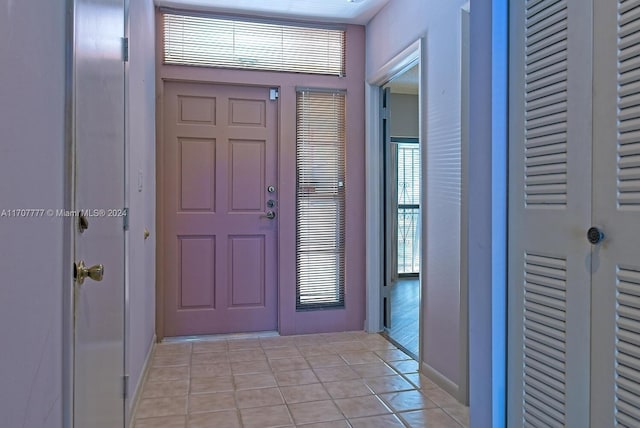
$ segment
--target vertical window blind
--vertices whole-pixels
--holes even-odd
[[[297,93],[297,131],[296,160],[297,166],[296,223],[296,239],[297,257],[296,274],[297,310],[303,310],[344,307],[345,295],[345,120],[345,93],[341,91],[330,91],[307,89],[299,89]]]
[[[174,14],[165,12],[163,16],[164,48],[164,64],[204,66],[293,72],[344,76],[345,72],[345,50],[346,38],[344,30],[331,28],[309,27],[262,22],[245,21],[228,18]]]

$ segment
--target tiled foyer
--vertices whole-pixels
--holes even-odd
[[[468,409],[436,385],[417,373],[417,363],[378,334],[359,332],[347,332],[283,337],[277,336],[218,338],[161,343],[156,346],[134,419],[134,428],[259,428],[282,427],[330,428],[382,428],[405,427],[455,428],[468,427]]]

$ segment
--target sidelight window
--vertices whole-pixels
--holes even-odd
[[[296,275],[297,310],[344,307],[345,293],[345,93],[340,91],[297,89],[297,142],[296,157],[297,171],[296,218],[296,246],[297,250]]]

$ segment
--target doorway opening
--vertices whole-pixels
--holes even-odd
[[[421,171],[419,127],[419,65],[416,63],[393,77],[382,87],[384,174],[384,247],[383,323],[385,334],[398,346],[416,358],[419,353],[420,321],[420,265]]]

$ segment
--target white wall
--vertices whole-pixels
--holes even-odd
[[[423,203],[423,239],[426,243],[422,265],[424,287],[423,362],[456,386],[460,379],[459,361],[460,221],[461,192],[460,161],[461,157],[460,126],[460,108],[461,6],[466,2],[462,0],[439,1],[433,0],[392,0],[367,26],[367,78],[371,78],[383,65],[420,37],[425,37],[427,55],[423,68],[425,110],[421,112],[421,127],[427,131],[427,139],[423,142],[424,188],[427,196]]]
[[[129,29],[130,51],[128,92],[129,96],[128,130],[129,142],[129,162],[128,166],[129,184],[130,229],[129,234],[129,316],[128,371],[130,376],[131,398],[135,395],[155,333],[155,149],[155,62],[154,13],[153,0],[130,1],[130,25]],[[146,227],[150,233],[149,239],[145,240],[143,235]],[[142,175],[142,188],[138,187],[140,174]]]
[[[473,77],[470,85],[469,104],[469,172],[468,230],[469,238],[468,258],[469,280],[469,376],[470,413],[471,426],[503,428],[505,416],[505,370],[504,366],[505,350],[503,340],[506,327],[504,323],[505,271],[503,266],[497,270],[493,268],[504,262],[506,240],[500,236],[500,230],[493,230],[494,224],[503,230],[505,225],[498,224],[493,217],[502,213],[492,211],[497,202],[504,204],[506,198],[504,192],[505,180],[500,181],[502,171],[496,170],[502,166],[493,162],[506,156],[504,143],[494,131],[506,126],[505,120],[506,112],[496,111],[496,104],[501,106],[507,98],[493,99],[499,92],[494,85],[504,84],[506,65],[501,55],[492,51],[497,40],[501,46],[506,44],[506,24],[496,17],[506,16],[507,0],[472,0],[470,18],[470,73]],[[495,34],[499,25],[501,30]]]
[[[0,68],[0,244],[0,402],[0,423],[3,427],[52,428],[62,427],[62,326],[63,284],[71,285],[70,279],[63,281],[63,218],[10,218],[1,216],[2,209],[35,208],[62,208],[64,193],[64,109],[65,11],[62,2],[6,0],[0,4],[0,55],[3,59]]]

